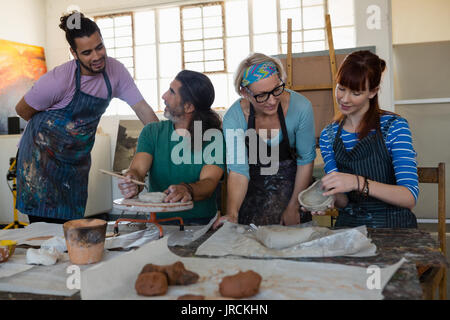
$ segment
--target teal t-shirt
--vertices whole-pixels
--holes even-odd
[[[204,165],[211,164],[217,165],[225,171],[225,144],[222,132],[214,129],[211,140],[205,134],[202,152],[191,152],[189,140],[184,138],[176,133],[172,122],[167,120],[154,123],[147,124],[142,131],[139,137],[137,149],[137,153],[141,152],[145,152],[153,156],[153,161],[149,173],[149,192],[161,192],[165,190],[170,186],[184,182],[189,183],[197,182],[200,178],[200,173]],[[157,214],[158,219],[174,217],[182,217],[183,219],[204,218],[213,218],[217,212],[216,191],[210,198],[203,200],[194,202],[194,208],[190,210],[178,212]]]

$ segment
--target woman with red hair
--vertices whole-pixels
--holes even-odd
[[[320,147],[325,166],[326,176],[322,178],[325,194],[335,197],[334,206],[340,210],[335,227],[354,227],[362,225],[373,228],[417,228],[416,216],[410,210],[415,206],[419,192],[418,185],[416,154],[413,147],[411,133],[407,121],[396,114],[379,109],[378,99],[381,77],[386,67],[385,61],[369,51],[358,51],[347,56],[339,69],[337,77],[336,97],[341,114],[321,132]]]

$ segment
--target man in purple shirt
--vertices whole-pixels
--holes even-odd
[[[61,18],[60,28],[64,30],[74,59],[55,68],[41,77],[19,102],[16,107],[17,114],[29,122],[20,142],[17,160],[17,201],[16,208],[21,212],[28,215],[31,223],[41,221],[59,223],[69,220],[83,217],[87,198],[87,187],[90,164],[90,152],[94,144],[95,134],[100,118],[114,96],[126,101],[144,124],[158,120],[152,109],[143,98],[127,69],[119,61],[107,56],[100,31],[95,22],[87,18],[82,13],[74,12]]]

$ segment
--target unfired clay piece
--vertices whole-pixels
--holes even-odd
[[[314,182],[310,187],[300,193],[298,197],[299,202],[301,206],[308,210],[313,212],[318,211],[323,211],[327,210],[328,206],[333,202],[333,196],[323,196],[324,191],[322,188],[322,184],[321,180],[317,180],[319,181]]]
[[[155,296],[164,295],[168,289],[168,285],[167,278],[165,274],[161,272],[148,272],[146,273],[141,273],[138,277],[135,283],[135,287],[136,291],[139,295],[148,296]]]
[[[259,274],[251,270],[244,272],[240,272],[235,275],[224,277],[221,282],[219,286],[219,291],[221,295],[225,297],[238,298],[244,298],[253,296],[258,293],[262,278]]]
[[[199,278],[198,274],[191,271],[185,269],[184,265],[180,260],[171,265],[159,266],[160,265],[149,264],[145,265],[140,273],[155,272],[161,272],[166,274],[168,281],[169,285],[189,285],[197,282]]]
[[[138,196],[139,200],[143,202],[158,203],[163,203],[164,200],[167,196],[168,195],[162,192],[141,192]]]
[[[255,235],[256,239],[260,242],[265,246],[269,248],[276,249],[282,249],[290,247],[319,238],[322,235],[329,233],[329,230],[326,228],[314,227],[307,227],[301,228],[284,226],[280,225],[271,225],[269,226],[261,226],[256,230]]]

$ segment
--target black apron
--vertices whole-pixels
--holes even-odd
[[[328,135],[332,142],[337,167],[339,172],[354,174],[366,177],[370,180],[392,185],[396,185],[395,172],[391,157],[385,143],[389,128],[398,117],[392,117],[381,130],[364,138],[355,145],[353,149],[347,152],[341,137],[341,133],[344,121],[342,121],[340,125],[333,143],[333,133],[332,126],[328,126],[327,131]],[[356,191],[348,192],[349,204],[344,208],[339,210],[339,214],[335,226],[338,227],[356,227],[361,225],[365,225],[370,228],[417,228],[417,223],[415,215],[409,209],[396,206],[386,203],[370,196],[366,198]]]
[[[258,225],[271,225],[280,223],[282,214],[288,205],[294,189],[297,170],[297,155],[295,149],[290,146],[288,134],[286,127],[285,120],[281,104],[279,104],[277,111],[283,136],[283,139],[279,146],[279,168],[277,173],[273,175],[261,175],[261,168],[268,167],[272,164],[261,164],[259,157],[259,147],[260,143],[267,147],[267,155],[270,156],[272,147],[259,140],[260,138],[258,134],[257,164],[249,164],[249,169],[250,179],[246,196],[240,209],[238,217],[238,223],[247,225],[251,223]],[[250,114],[248,120],[248,129],[255,129],[255,113],[253,105],[250,104]],[[312,220],[311,213],[306,213],[299,210],[301,224]],[[249,152],[249,140],[246,136],[246,145]]]

